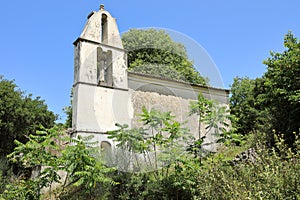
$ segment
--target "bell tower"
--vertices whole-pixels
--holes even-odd
[[[115,123],[129,124],[132,117],[130,106],[131,103],[128,91],[127,64],[127,58],[125,50],[124,50],[116,22],[116,19],[112,17],[110,13],[105,10],[103,4],[98,11],[94,11],[88,15],[86,24],[79,38],[74,43],[74,72],[73,95],[73,111],[72,115],[73,119],[72,124],[76,134],[87,135],[94,134],[94,140],[98,140],[102,146],[102,142],[111,142],[107,138],[106,131],[116,130]]]

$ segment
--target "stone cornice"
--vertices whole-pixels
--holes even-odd
[[[91,43],[97,45],[103,46],[108,48],[115,49],[121,51],[123,51],[127,53],[128,52],[124,49],[109,45],[102,43],[101,43],[94,41],[79,37],[73,42],[73,46],[74,45],[76,46],[78,42],[84,42]]]

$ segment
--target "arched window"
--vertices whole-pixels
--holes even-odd
[[[100,145],[102,154],[104,156],[102,156],[104,160],[108,166],[112,166],[113,162],[113,158],[112,147],[110,143],[106,141],[101,141]]]
[[[107,16],[106,14],[102,14],[101,25],[101,41],[102,43],[106,43],[107,45],[108,39],[108,29],[107,20]]]

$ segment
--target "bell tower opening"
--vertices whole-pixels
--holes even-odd
[[[107,42],[108,38],[108,29],[107,16],[106,14],[102,14],[101,19],[101,42],[107,44],[108,40]]]
[[[104,86],[113,86],[113,78],[112,61],[112,52],[111,50],[103,51],[101,47],[97,47],[97,84]]]

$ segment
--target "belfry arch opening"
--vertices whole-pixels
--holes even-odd
[[[107,16],[106,14],[102,14],[101,19],[101,42],[103,43],[107,43],[108,37],[108,29]]]

